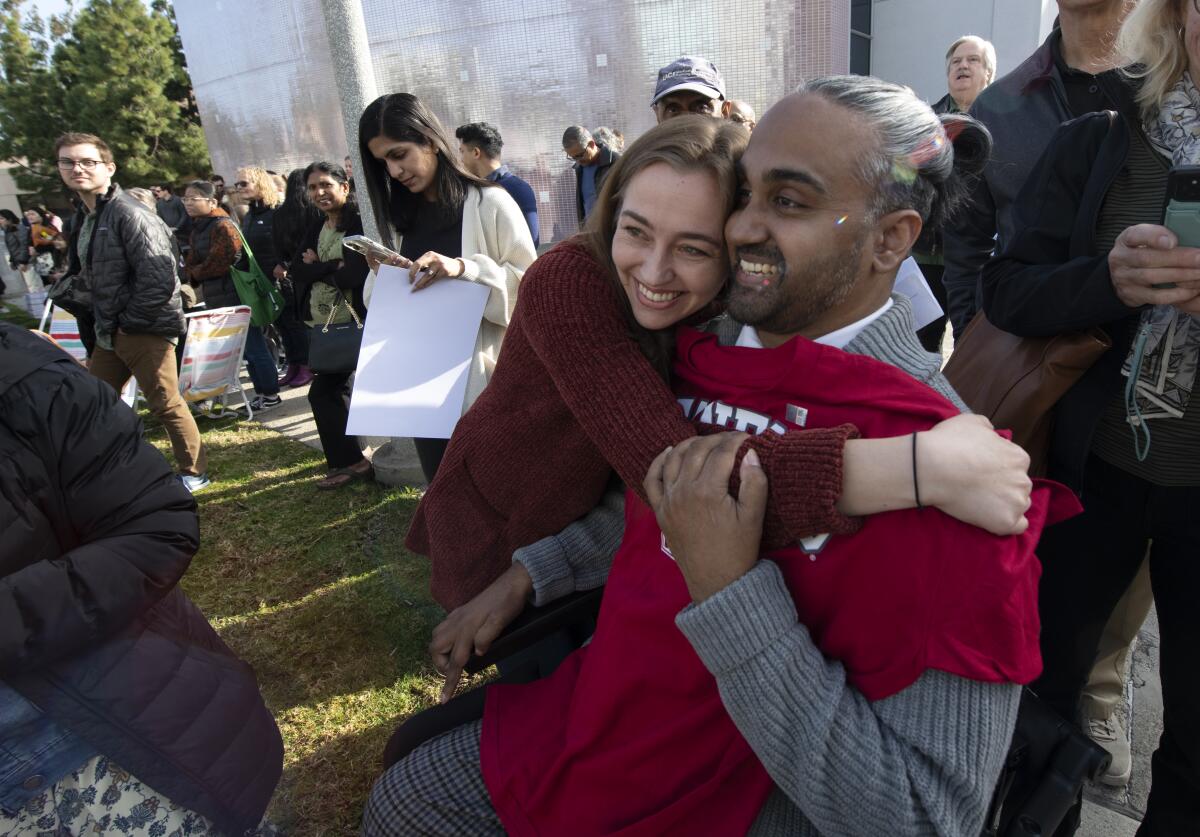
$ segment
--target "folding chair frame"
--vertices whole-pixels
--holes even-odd
[[[240,376],[241,369],[244,362],[244,351],[249,328],[243,333],[238,348],[238,361],[235,367],[234,378],[226,382],[226,387],[217,397],[224,408],[228,407],[226,400],[232,389],[241,396],[247,413],[247,420],[253,419],[253,409],[245,390],[241,385]],[[189,312],[184,315],[188,325],[187,335],[190,335],[192,322],[196,319],[203,317],[208,317],[223,311],[242,309],[250,310],[248,306],[239,305],[226,308],[205,309]],[[204,399],[199,398],[189,399],[185,393],[184,398],[190,403]],[[238,408],[234,407],[231,411],[235,414]],[[183,385],[181,380],[180,387],[182,393]],[[184,336],[185,344],[188,336]]]

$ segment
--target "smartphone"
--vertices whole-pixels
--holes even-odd
[[[361,254],[372,258],[383,263],[390,263],[394,260],[399,260],[402,266],[407,267],[410,262],[399,254],[394,251],[371,239],[361,235],[353,235],[343,238],[343,246]]]
[[[1180,246],[1200,248],[1200,166],[1173,167],[1169,170],[1163,221],[1163,225],[1176,234]],[[1153,284],[1154,288],[1165,289],[1174,287],[1174,283]]]

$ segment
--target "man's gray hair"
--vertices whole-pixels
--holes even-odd
[[[576,125],[568,128],[564,133],[562,139],[562,146],[564,149],[576,146],[583,148],[587,146],[593,139],[592,134],[584,127]]]
[[[986,73],[986,84],[990,84],[995,78],[997,63],[997,58],[994,45],[982,37],[974,35],[963,35],[951,44],[946,54],[946,72],[949,73],[951,60],[955,51],[964,43],[972,43],[979,47],[982,53],[984,66]]]
[[[605,146],[614,151],[619,150],[619,143],[612,129],[606,126],[596,127],[592,135],[596,142],[601,145]]]
[[[870,210],[875,218],[900,209],[913,209],[919,213],[926,226],[939,227],[954,208],[966,195],[968,183],[964,179],[979,175],[990,152],[990,136],[984,127],[969,117],[955,114],[940,118],[910,88],[869,76],[848,75],[820,77],[801,84],[797,93],[819,96],[856,114],[872,127],[877,137],[877,149],[860,161],[859,175],[875,195]]]

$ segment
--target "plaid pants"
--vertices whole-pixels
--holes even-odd
[[[375,784],[365,809],[361,833],[362,837],[380,837],[396,835],[461,837],[465,835],[504,835],[505,831],[493,808],[481,773],[480,760],[481,720],[461,726],[422,745],[383,774]]]

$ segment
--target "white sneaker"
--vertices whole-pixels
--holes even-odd
[[[207,473],[197,475],[193,475],[179,474],[178,477],[187,489],[194,494],[210,486],[211,481]]]
[[[1118,788],[1126,786],[1130,777],[1132,764],[1129,732],[1117,712],[1107,718],[1083,718],[1082,729],[1093,741],[1111,754],[1112,760],[1107,770],[1100,776],[1098,781],[1105,785]]]

